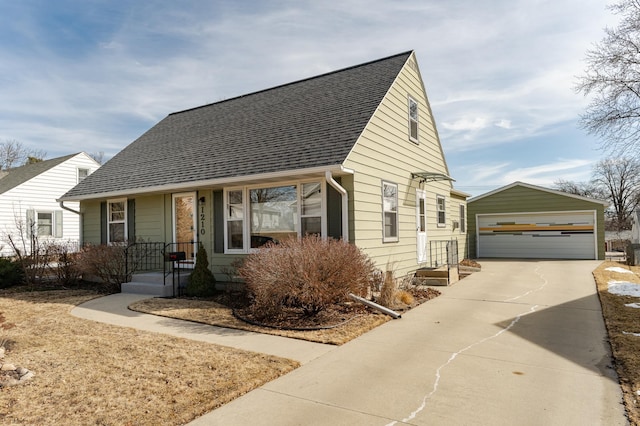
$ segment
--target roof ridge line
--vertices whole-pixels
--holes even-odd
[[[305,78],[291,82],[256,91],[215,102],[210,103],[187,109],[173,112],[167,115],[170,116],[192,111],[210,106],[224,103],[250,96],[289,86],[293,85],[338,73],[380,62],[401,56],[411,54],[415,50],[410,50],[403,52],[355,65],[317,75]]]

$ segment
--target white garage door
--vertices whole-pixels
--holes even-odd
[[[523,258],[592,259],[596,259],[596,236],[594,220],[595,216],[595,211],[514,214],[497,214],[477,215],[478,243],[478,257]]]

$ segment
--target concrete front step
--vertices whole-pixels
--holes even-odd
[[[133,274],[131,281],[121,285],[121,293],[138,294],[147,294],[162,297],[171,297],[178,294],[179,287],[186,287],[191,270],[186,271],[182,270],[179,272],[171,273],[164,277],[164,272],[150,272]]]

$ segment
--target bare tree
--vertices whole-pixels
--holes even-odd
[[[561,179],[554,182],[554,187],[558,190],[567,193],[600,200],[607,200],[610,198],[605,189],[596,182],[592,181],[584,182],[579,182],[564,180]]]
[[[601,147],[609,153],[622,153],[629,155],[640,156],[639,144],[640,140],[640,0],[620,0],[608,8],[622,17],[617,28],[606,28],[604,38],[586,53],[587,67],[584,76],[579,78],[576,88],[582,94],[591,96],[591,101],[581,119],[582,126],[590,133],[602,138]]]
[[[593,175],[594,182],[605,188],[609,196],[607,199],[611,202],[613,209],[613,225],[616,230],[630,229],[631,225],[631,215],[640,206],[640,160],[635,158],[610,158],[599,161],[594,168]]]
[[[0,143],[0,170],[6,170],[15,167],[43,160],[46,155],[46,151],[40,150],[30,149],[24,146],[21,142],[14,140],[6,140]]]
[[[100,152],[89,153],[89,156],[95,160],[95,161],[101,165],[103,165],[105,161],[105,153],[102,151],[98,151]]]

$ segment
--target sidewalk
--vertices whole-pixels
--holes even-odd
[[[267,354],[295,360],[303,365],[335,349],[335,346],[246,331],[213,326],[146,314],[129,310],[128,306],[136,301],[149,298],[154,296],[135,294],[127,294],[119,293],[91,300],[72,309],[71,314],[77,317],[100,322],[164,334]]]

